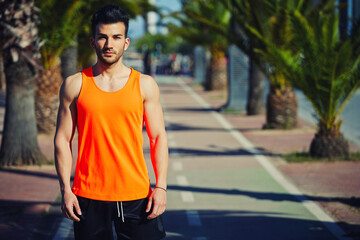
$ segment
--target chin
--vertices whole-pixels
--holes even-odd
[[[99,59],[103,64],[108,65],[109,65],[109,66],[114,64],[118,62],[120,58],[116,59],[109,59],[103,58],[99,58]]]
[[[120,60],[121,56],[120,57],[116,56],[109,57],[101,56],[102,57],[98,57],[98,60],[102,62],[104,64],[109,66],[114,64],[118,62]]]

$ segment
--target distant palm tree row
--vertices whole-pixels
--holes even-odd
[[[325,157],[330,158],[349,155],[349,145],[340,132],[341,120],[339,115],[360,85],[360,37],[358,20],[353,19],[352,30],[340,37],[339,20],[339,10],[346,5],[338,5],[336,0],[320,1],[316,4],[311,0],[296,0],[292,1],[282,0],[201,0],[190,1],[183,0],[183,11],[179,18],[185,24],[174,31],[181,35],[185,35],[189,40],[202,45],[211,50],[211,46],[221,43],[221,50],[225,51],[228,43],[236,44],[241,50],[249,56],[250,69],[259,70],[266,75],[270,82],[270,90],[267,100],[265,128],[294,128],[297,123],[297,102],[293,87],[301,90],[313,106],[318,116],[318,128],[310,147],[310,155],[317,157]],[[256,79],[257,74],[250,73],[249,86],[261,86],[261,80]],[[251,101],[257,101],[249,98],[247,107],[248,114],[260,112],[251,108]],[[261,100],[261,96],[254,96]]]

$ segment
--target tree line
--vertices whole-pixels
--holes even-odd
[[[339,115],[360,85],[360,47],[359,19],[347,19],[346,4],[340,4],[334,0],[203,0],[181,0],[183,10],[170,14],[181,22],[181,26],[171,23],[167,25],[171,35],[181,39],[184,47],[202,45],[211,54],[205,85],[207,90],[227,87],[226,50],[230,44],[234,44],[249,57],[249,90],[247,108],[247,115],[259,114],[263,103],[262,95],[264,79],[269,79],[270,87],[266,108],[266,128],[279,128],[286,129],[296,127],[297,102],[294,87],[302,91],[315,109],[318,120],[318,128],[310,147],[311,156],[330,158],[349,155],[349,144],[340,132],[341,120]],[[0,64],[3,68],[6,81],[6,111],[0,157],[0,166],[36,164],[46,159],[39,149],[37,141],[37,132],[50,134],[54,132],[58,102],[58,91],[63,79],[78,70],[92,64],[92,52],[88,44],[90,33],[90,19],[94,10],[107,3],[119,4],[133,17],[140,15],[145,16],[150,11],[161,12],[145,0],[121,0],[111,1],[89,0],[44,0],[40,1],[28,0],[1,0],[0,5]],[[351,22],[351,28],[342,26],[338,19],[345,17],[346,22]]]
[[[297,126],[297,102],[294,88],[299,89],[307,98],[315,110],[318,121],[317,131],[310,145],[309,152],[311,156],[316,157],[334,158],[341,156],[349,156],[349,144],[340,131],[342,122],[340,115],[343,109],[360,86],[360,24],[359,13],[354,11],[352,18],[348,18],[348,5],[351,0],[338,1],[332,0],[290,0],[182,0],[183,7],[182,11],[172,14],[182,22],[181,27],[174,25],[170,26],[172,32],[185,38],[190,42],[204,46],[211,55],[205,86],[208,90],[226,87],[227,83],[225,61],[221,61],[226,55],[226,50],[229,44],[234,44],[249,57],[249,91],[247,103],[247,115],[260,114],[263,102],[263,89],[265,76],[269,81],[270,87],[266,107],[266,123],[263,128],[291,129]],[[358,3],[352,0],[353,8]],[[224,71],[223,75],[218,73]]]

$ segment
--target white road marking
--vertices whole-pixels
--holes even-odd
[[[183,166],[181,162],[179,161],[174,161],[172,165],[173,166],[173,170],[176,171],[182,171],[183,170]]]
[[[173,148],[177,147],[177,145],[175,141],[173,140],[169,140],[168,143],[168,147]]]
[[[194,210],[187,210],[186,213],[188,221],[188,224],[191,226],[202,226],[202,225],[199,214],[198,215],[198,211]]]
[[[177,181],[180,186],[187,186],[189,185],[188,181],[186,177],[182,175],[179,175],[175,178],[177,178]]]
[[[192,192],[188,191],[180,191],[180,193],[181,197],[184,202],[194,202],[194,197]],[[181,186],[187,186],[189,185],[188,181],[186,177],[182,175],[179,175],[175,178],[177,179],[177,183]]]
[[[183,201],[184,202],[194,202],[195,200],[193,195],[192,192],[188,191],[181,191],[180,194]]]
[[[63,218],[57,230],[53,239],[54,240],[61,240],[68,239],[71,231],[73,228],[73,222],[70,220],[66,218]]]
[[[257,150],[253,144],[249,141],[238,131],[219,113],[215,111],[210,111],[211,115],[244,147],[247,151],[249,151],[274,179],[291,194],[299,200],[322,224],[326,226],[329,231],[336,237],[341,240],[345,240],[349,238],[344,237],[345,233],[336,223],[336,221],[330,216],[320,207],[314,202],[306,198],[301,191],[297,189],[298,188],[284,178],[281,172],[275,168],[269,160]],[[182,81],[179,81],[178,84],[203,107],[207,109],[211,110],[211,106],[205,101],[201,97]]]
[[[169,132],[168,130],[167,135],[168,140],[170,140],[174,139],[174,134],[171,133],[173,132]]]

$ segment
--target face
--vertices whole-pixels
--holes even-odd
[[[125,38],[125,25],[121,22],[117,22],[119,23],[105,24],[101,23],[97,25],[96,31],[95,38],[91,38],[91,46],[96,52],[99,61],[106,65],[111,65],[119,61],[122,56],[124,52],[128,47],[130,42],[129,38]]]

